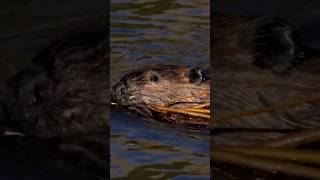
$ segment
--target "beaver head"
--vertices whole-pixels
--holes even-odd
[[[112,93],[112,100],[113,104],[131,107],[129,108],[148,116],[155,114],[148,107],[148,105],[155,105],[175,107],[189,107],[191,106],[210,102],[210,81],[206,74],[198,68],[185,67],[174,65],[154,65],[126,74],[118,83],[113,86]],[[171,122],[178,123],[176,118],[170,118],[166,117],[167,120],[171,120]]]
[[[43,138],[57,137],[62,138],[82,135],[87,133],[100,132],[105,132],[107,128],[107,119],[108,110],[107,95],[108,91],[106,69],[108,60],[106,58],[108,53],[104,22],[104,15],[97,17],[89,17],[90,21],[86,21],[58,35],[42,50],[34,57],[30,65],[12,77],[7,86],[7,93],[13,95],[6,107],[7,109],[10,122],[15,124],[15,128],[27,135]]]

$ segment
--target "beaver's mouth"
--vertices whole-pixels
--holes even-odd
[[[157,105],[148,105],[148,109],[149,108],[154,111],[162,113],[171,113],[185,115],[192,117],[198,117],[203,118],[210,119],[210,103],[205,103],[194,106],[176,107],[172,107]]]
[[[147,104],[147,107],[153,111],[163,113],[170,113],[186,115],[190,117],[199,117],[203,118],[210,119],[210,101],[208,102],[206,98],[210,97],[207,92],[205,93],[201,93],[195,94],[195,93],[189,96],[178,96],[175,98],[165,103],[159,104],[155,103],[151,103]]]

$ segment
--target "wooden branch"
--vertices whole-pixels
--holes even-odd
[[[289,148],[279,148],[267,147],[245,146],[223,146],[219,147],[214,147],[212,153],[215,153],[215,150],[227,151],[239,153],[244,155],[248,155],[256,157],[262,157],[280,160],[290,161],[294,162],[303,163],[307,163],[320,165],[320,153],[318,152],[313,151],[309,150],[305,150]]]
[[[313,143],[320,142],[320,129],[314,129],[312,130],[306,130],[298,132],[288,134],[282,137],[266,141],[267,142],[264,142],[256,144],[257,146],[274,147],[297,147],[301,145],[311,144]]]
[[[210,119],[210,114],[208,114],[196,112],[184,111],[186,110],[173,108],[163,106],[155,105],[148,105],[149,108],[155,111],[160,112],[165,112],[176,113],[192,116],[196,117],[200,117],[208,119]]]
[[[320,170],[317,168],[310,167],[303,165],[296,164],[288,162],[285,162],[277,160],[265,159],[267,158],[254,157],[232,152],[219,150],[220,149],[216,149],[211,153],[212,161],[215,162],[219,162],[242,166],[245,167],[258,169],[270,172],[271,173],[279,172],[282,173],[289,175],[297,176],[305,178],[314,179],[320,179]]]

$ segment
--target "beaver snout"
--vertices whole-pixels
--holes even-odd
[[[126,104],[126,102],[124,102],[126,98],[127,92],[127,88],[123,82],[118,82],[120,83],[115,84],[112,89],[111,96],[111,104],[113,105],[122,104]]]

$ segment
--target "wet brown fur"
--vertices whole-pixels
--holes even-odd
[[[210,80],[205,80],[199,83],[191,82],[190,77],[190,72],[194,72],[192,68],[173,65],[152,65],[128,74],[122,78],[120,82],[114,86],[112,97],[115,104],[123,106],[130,106],[130,108],[146,116],[152,117],[155,119],[172,124],[178,124],[198,126],[204,126],[208,127],[210,123],[208,119],[186,116],[179,114],[175,114],[163,112],[155,111],[147,105],[157,105],[175,108],[191,107],[196,105],[210,102]]]

